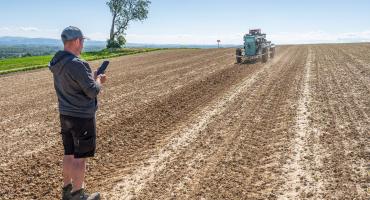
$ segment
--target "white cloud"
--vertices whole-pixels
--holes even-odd
[[[51,38],[58,39],[60,38],[60,34],[62,31],[62,29],[53,29],[47,28],[49,29],[34,27],[30,27],[22,26],[20,27],[0,27],[0,36],[9,36],[30,37],[34,37]],[[94,32],[96,33],[86,33],[87,37],[93,40],[98,40],[105,41],[108,37],[110,35],[99,32]]]
[[[109,38],[109,35],[105,33],[97,32],[93,32],[95,33],[84,33],[86,36],[87,37],[92,40],[105,41]]]
[[[280,44],[294,44],[321,43],[334,43],[357,42],[365,42],[370,41],[370,31],[366,29],[366,31],[357,32],[335,33],[330,33],[323,31],[315,31],[302,33],[282,32],[276,34],[272,34],[268,37],[273,41]]]
[[[0,36],[10,36],[29,37],[35,37],[54,38],[59,38],[60,36],[59,37],[60,34],[58,29],[42,29],[37,27],[33,27],[21,26],[19,27],[0,27]]]
[[[37,32],[38,31],[42,31],[38,28],[34,27],[19,27],[18,29],[25,32],[33,31],[31,32],[36,31]]]
[[[330,33],[323,31],[299,32],[283,32],[267,34],[267,39],[277,44],[297,44],[320,43],[334,43],[357,42],[370,42],[370,30],[365,31],[358,32],[336,33]],[[207,35],[183,34],[172,35],[162,34],[156,35],[134,34],[127,34],[127,40],[132,43],[143,43],[166,44],[216,44],[216,42],[219,38],[221,40],[221,44],[242,44],[243,36],[246,33],[237,33],[233,34],[227,33],[229,34]]]
[[[215,35],[206,35],[184,34],[171,34],[173,35],[165,34],[152,35],[140,34],[127,34],[127,40],[131,43],[138,43],[161,44],[205,44],[203,45],[212,44],[217,44],[217,40],[221,40],[221,43],[228,44],[236,43],[237,44],[241,39],[242,41],[242,34]]]
[[[0,32],[3,31],[9,31],[11,29],[8,27],[0,27]]]

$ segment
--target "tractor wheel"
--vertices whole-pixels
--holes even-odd
[[[268,49],[269,48],[264,48],[262,52],[263,56],[262,54],[262,62],[265,63],[268,61],[269,54]]]
[[[274,58],[275,54],[275,48],[276,47],[272,48],[271,49],[270,57],[273,58]]]
[[[242,56],[242,50],[239,48],[237,48],[236,51],[236,63],[238,63],[238,64],[242,62],[242,58],[239,56]]]

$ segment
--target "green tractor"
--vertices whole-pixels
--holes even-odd
[[[266,34],[261,33],[261,29],[251,29],[250,31],[249,29],[249,34],[244,35],[244,47],[242,48],[237,48],[236,51],[236,63],[253,62],[261,60],[264,62],[264,63],[268,61],[269,57],[273,58],[275,54],[275,45],[271,43],[272,42],[266,40]]]

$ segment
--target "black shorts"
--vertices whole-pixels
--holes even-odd
[[[82,158],[93,157],[95,153],[96,147],[96,123],[95,118],[81,118],[63,115],[60,115],[61,129],[61,133],[63,142],[64,150],[64,155],[74,155],[75,158]]]

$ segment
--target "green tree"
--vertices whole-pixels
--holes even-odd
[[[124,36],[125,35],[119,35],[117,39],[118,43],[120,46],[124,46],[126,44],[126,40]]]
[[[131,21],[144,21],[148,17],[150,1],[148,0],[110,0],[106,3],[110,10],[112,15],[112,22],[110,32],[110,37],[107,43],[107,48],[118,48],[126,44],[126,40],[124,36],[127,29]]]

